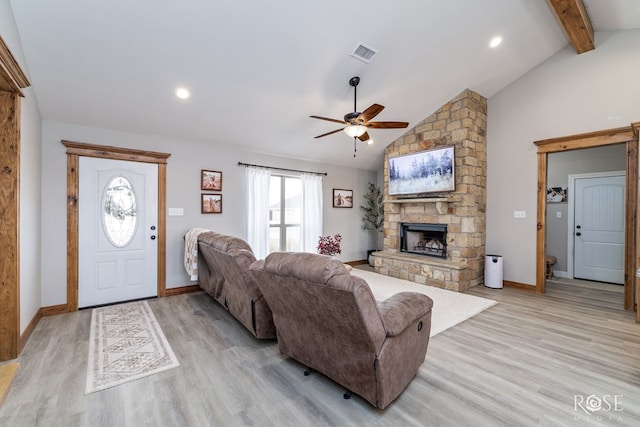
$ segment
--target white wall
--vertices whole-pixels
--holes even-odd
[[[361,219],[359,207],[369,181],[376,182],[376,172],[302,161],[244,151],[222,144],[169,139],[157,136],[133,134],[56,122],[44,121],[43,126],[43,183],[42,205],[47,207],[48,217],[43,218],[43,256],[42,261],[43,277],[47,277],[47,285],[43,286],[42,305],[46,306],[66,303],[66,155],[61,140],[66,140],[170,153],[167,169],[167,208],[184,208],[184,216],[167,216],[167,289],[191,284],[183,267],[184,233],[192,227],[204,227],[226,234],[242,237],[244,228],[244,168],[236,164],[240,162],[329,173],[323,180],[324,204],[323,235],[338,233],[343,235],[341,259],[345,261],[363,260],[371,244],[369,234],[360,229]],[[200,169],[218,170],[222,172],[223,214],[200,214]],[[354,189],[354,209],[342,209],[332,208],[332,188]],[[58,219],[53,225],[49,217]]]
[[[487,183],[487,253],[503,254],[504,258],[504,279],[535,286],[537,168],[537,149],[533,141],[625,126],[640,120],[640,105],[637,101],[638,75],[640,68],[640,29],[614,33],[596,33],[596,50],[579,55],[568,46],[488,100],[487,154],[488,158]],[[513,219],[513,210],[526,210],[527,219]]]
[[[21,119],[20,130],[21,134],[19,214],[20,228],[20,264],[19,268],[20,280],[20,332],[22,333],[36,314],[41,305],[40,258],[40,225],[41,207],[40,203],[41,181],[41,120],[36,98],[31,88],[27,88],[22,90],[25,96],[21,100]],[[28,77],[28,73],[19,36],[10,5],[8,0],[0,0],[0,34],[23,71]]]

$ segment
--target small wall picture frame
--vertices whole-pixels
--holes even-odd
[[[567,195],[568,195],[568,187],[549,187],[547,190],[547,203],[566,203],[568,199]]]
[[[339,189],[333,189],[333,208],[353,208],[353,190]]]
[[[222,213],[222,194],[206,194],[202,193],[201,196],[201,214],[218,214]]]
[[[201,190],[206,191],[222,191],[222,172],[218,171],[208,170],[201,170]]]

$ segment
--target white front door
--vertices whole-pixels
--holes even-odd
[[[79,211],[78,304],[79,308],[148,297],[157,296],[157,164],[84,157],[80,157],[79,170]]]
[[[575,179],[574,235],[575,263],[574,278],[624,284],[624,277],[625,181],[625,175],[599,177],[581,178]]]

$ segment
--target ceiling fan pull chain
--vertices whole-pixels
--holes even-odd
[[[356,157],[357,145],[357,139],[358,138],[354,137],[354,153],[353,157],[355,158]]]

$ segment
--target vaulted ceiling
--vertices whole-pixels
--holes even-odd
[[[172,139],[227,144],[258,152],[377,170],[385,146],[403,134],[404,130],[370,130],[376,144],[358,146],[357,158],[353,159],[353,140],[341,132],[316,140],[314,136],[336,129],[337,124],[311,119],[310,114],[340,119],[353,110],[353,88],[347,83],[352,76],[360,76],[358,111],[376,102],[386,107],[375,120],[407,121],[413,126],[467,87],[489,98],[566,45],[573,29],[584,38],[580,25],[590,22],[596,32],[594,46],[598,46],[597,32],[640,28],[640,2],[635,0],[585,0],[586,21],[571,15],[575,0],[516,0],[399,1],[369,0],[300,2],[292,0],[260,1],[225,1],[185,0],[178,2],[150,0],[72,1],[10,0],[26,59],[24,66],[34,89],[44,119],[167,137]],[[369,64],[349,55],[360,42],[378,51]],[[192,97],[182,101],[173,94],[179,85],[188,88]],[[503,43],[493,50],[488,44],[494,36],[502,36]]]

